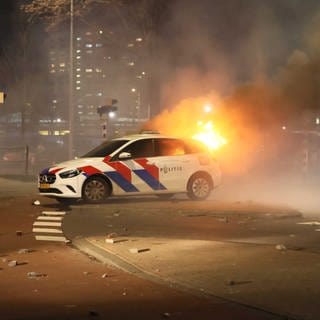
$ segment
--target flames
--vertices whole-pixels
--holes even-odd
[[[227,143],[227,140],[215,129],[212,121],[202,122],[204,121],[198,121],[197,124],[197,131],[193,136],[192,134],[192,139],[193,139],[202,143],[206,145],[206,146],[210,151],[214,151],[217,150]]]

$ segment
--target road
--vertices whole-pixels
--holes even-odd
[[[39,207],[32,204],[37,198],[34,182],[24,182],[0,179],[1,214],[0,245],[0,301],[1,319],[88,319],[95,317],[102,319],[167,319],[267,319],[319,319],[319,312],[317,307],[319,275],[317,271],[320,264],[318,234],[316,225],[296,224],[311,221],[311,216],[301,217],[300,211],[282,206],[271,207],[250,201],[237,200],[231,201],[225,197],[204,202],[190,202],[182,197],[171,201],[160,201],[155,198],[114,199],[104,204],[61,207],[53,200],[41,198]],[[63,235],[73,242],[69,244],[36,240],[31,226],[44,211],[66,211],[62,225]],[[29,277],[28,272],[37,272],[39,277]],[[115,239],[114,243],[106,243],[106,238]],[[17,261],[18,265],[10,267],[10,261]],[[282,251],[275,248],[279,244],[283,244]],[[131,253],[129,249],[137,249],[140,253]],[[75,248],[77,247],[91,255],[86,255]]]

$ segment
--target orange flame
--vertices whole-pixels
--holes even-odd
[[[197,124],[198,128],[199,131],[192,136],[192,139],[199,141],[207,146],[207,148],[211,151],[216,150],[223,146],[223,145],[227,144],[227,140],[216,131],[213,125],[212,121],[207,121],[209,122],[204,123],[200,120]]]

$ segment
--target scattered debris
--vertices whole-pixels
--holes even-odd
[[[46,277],[47,275],[43,273],[40,273],[32,271],[33,272],[28,272],[27,275],[27,277],[31,279],[43,277]]]
[[[108,239],[116,238],[118,235],[117,233],[109,233],[107,236]]]
[[[22,236],[23,234],[24,233],[20,230],[17,230],[16,233],[17,236]]]
[[[34,202],[33,200],[33,205],[39,206],[41,204],[39,200],[35,200]]]
[[[18,261],[14,260],[11,260],[8,264],[9,267],[14,267],[18,265]]]
[[[129,249],[130,253],[139,253],[143,252],[150,251],[150,248],[145,248],[141,249],[135,248],[131,248]]]
[[[17,252],[20,254],[25,254],[34,252],[34,250],[32,249],[22,248],[24,249],[21,249]]]
[[[277,244],[275,248],[280,251],[286,251],[287,249],[285,245],[283,244]]]
[[[100,277],[105,278],[109,277],[108,276],[108,275],[109,274],[105,273]]]
[[[296,223],[300,225],[304,225],[319,226],[320,224],[320,222],[318,221],[311,221],[307,222],[302,222]]]

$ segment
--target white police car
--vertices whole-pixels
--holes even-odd
[[[176,193],[186,193],[192,200],[205,200],[214,188],[220,184],[221,175],[217,162],[211,155],[197,145],[188,143],[180,139],[154,134],[138,134],[106,141],[80,158],[64,162],[43,170],[39,176],[38,184],[40,195],[56,198],[59,202],[67,202],[71,200],[80,199],[92,203],[100,202],[111,196],[144,195],[157,195],[164,198],[169,198]]]

